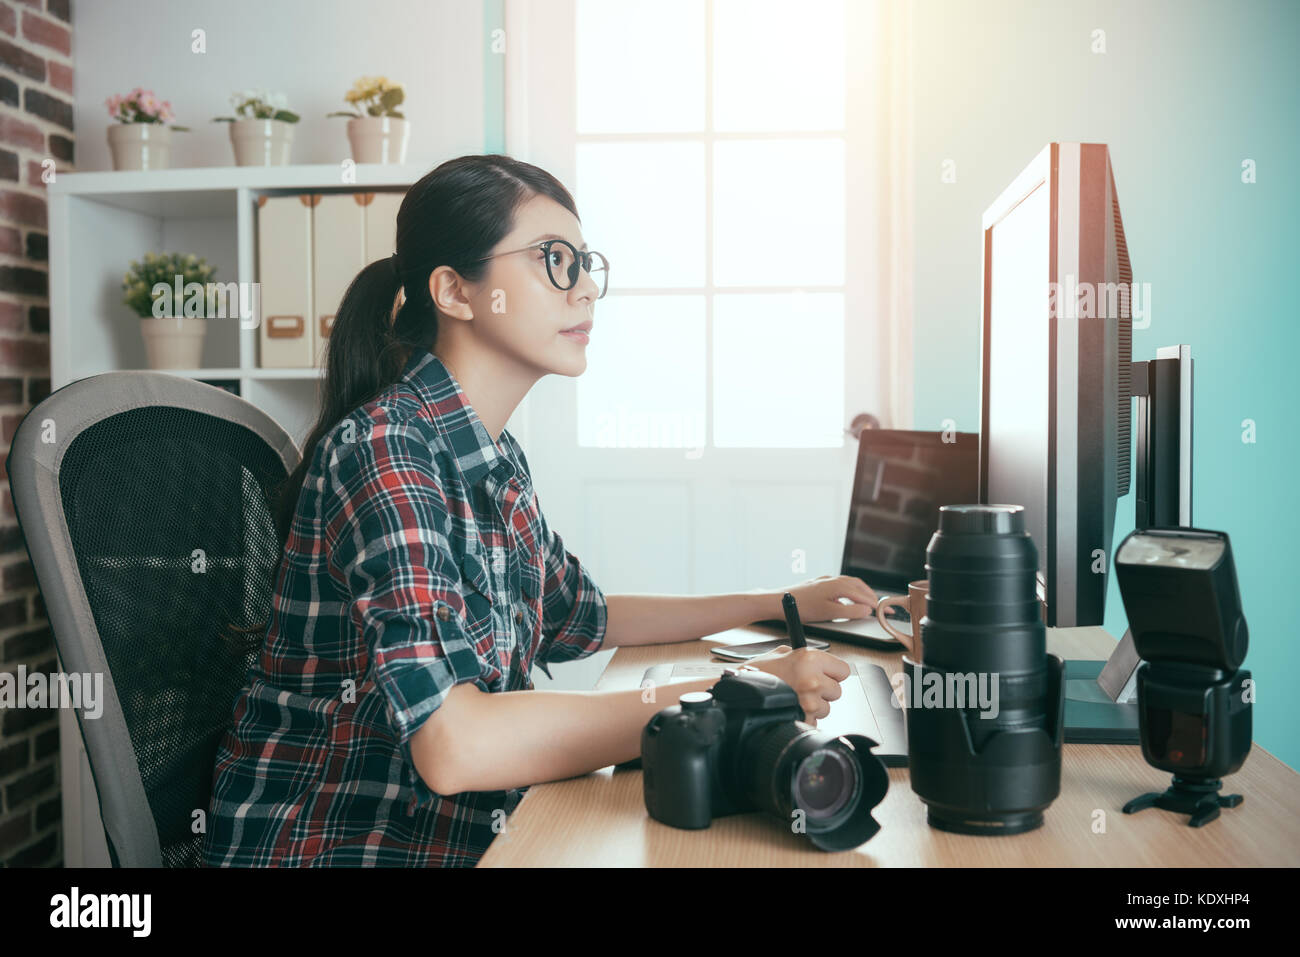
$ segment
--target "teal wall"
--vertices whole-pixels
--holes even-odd
[[[1300,275],[1300,4],[1293,2],[1216,3],[1184,0],[1067,3],[918,1],[914,19],[916,207],[915,428],[936,429],[949,417],[962,429],[978,430],[982,212],[1047,141],[1108,143],[1136,282],[1152,284],[1151,327],[1134,332],[1134,359],[1153,358],[1158,345],[1190,343],[1195,363],[1194,521],[1231,536],[1251,639],[1247,664],[1259,685],[1253,725],[1256,742],[1293,767],[1300,765],[1300,696],[1286,690],[1300,672],[1300,517],[1292,492],[1300,471],[1300,441],[1291,429],[1300,410],[1300,311],[1288,285]],[[1126,629],[1122,604],[1112,576],[1106,626],[1116,636]],[[1132,494],[1120,501],[1115,542],[1134,528]],[[1092,30],[1105,30],[1106,53],[1090,52]],[[1242,161],[1255,160],[1257,183],[1242,184]],[[1244,419],[1256,422],[1256,443],[1242,442]],[[956,163],[956,183],[941,182],[942,163]]]

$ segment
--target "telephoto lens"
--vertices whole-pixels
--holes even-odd
[[[1046,634],[1036,590],[1037,548],[1025,528],[1023,507],[1016,505],[953,505],[940,508],[939,526],[926,551],[929,592],[924,616],[920,621],[922,662],[904,658],[908,754],[912,789],[926,803],[928,822],[937,829],[968,834],[1016,834],[1042,825],[1043,812],[1059,793],[1064,710],[1063,662],[1046,651]]]

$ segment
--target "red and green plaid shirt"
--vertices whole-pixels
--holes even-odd
[[[605,596],[540,512],[526,458],[507,429],[495,444],[444,363],[430,351],[417,350],[397,383],[338,423],[315,448],[276,578],[268,633],[218,750],[202,860],[206,866],[459,866],[475,864],[527,788],[440,796],[428,788],[412,763],[409,740],[455,684],[473,682],[486,693],[532,689],[531,665],[584,657],[600,649],[608,617]]]

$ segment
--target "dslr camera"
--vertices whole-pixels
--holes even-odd
[[[808,725],[794,689],[777,677],[757,670],[741,672],[729,668],[709,691],[682,693],[679,704],[665,708],[650,719],[642,733],[642,766],[645,805],[651,818],[682,829],[707,829],[715,817],[760,810],[770,813],[826,851],[850,850],[869,840],[880,828],[871,811],[883,798],[890,782],[882,761],[870,751],[878,743],[863,735],[831,736]]]

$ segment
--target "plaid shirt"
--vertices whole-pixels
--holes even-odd
[[[472,682],[486,693],[532,689],[531,665],[587,657],[601,647],[608,615],[604,595],[540,513],[524,453],[506,429],[493,441],[443,362],[428,350],[417,350],[397,383],[338,423],[315,448],[276,578],[271,615],[259,661],[250,671],[218,750],[202,860],[206,866],[323,865],[463,866],[477,863],[496,833],[493,825],[512,810],[527,789],[438,795],[425,784],[412,761],[409,740],[456,684]]]

